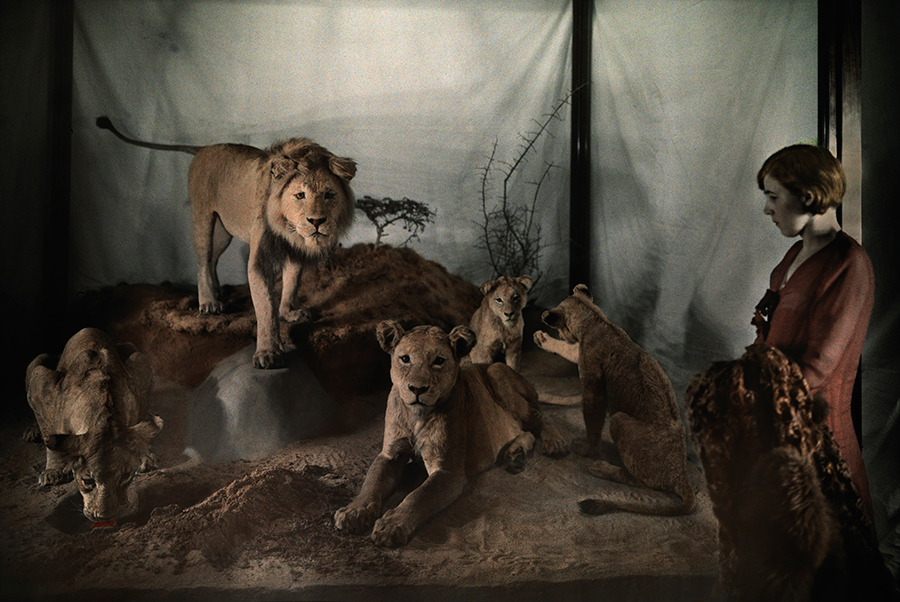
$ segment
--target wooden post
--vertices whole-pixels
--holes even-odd
[[[819,55],[819,144],[829,150],[842,163],[847,176],[848,186],[839,214],[843,229],[858,241],[862,243],[862,175],[861,130],[861,0],[819,0],[818,11]]]
[[[591,63],[594,5],[593,0],[573,0],[572,72],[571,152],[570,181],[570,246],[569,273],[570,289],[579,284],[590,285],[591,213],[590,209],[591,193]]]

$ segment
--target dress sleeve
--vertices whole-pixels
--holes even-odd
[[[867,312],[874,294],[874,280],[868,259],[863,252],[850,254],[842,263],[836,266],[831,277],[819,282],[820,290],[810,308],[810,325],[808,346],[798,362],[811,390],[818,390],[829,378],[842,359],[848,348],[857,336],[865,337],[865,333],[857,333],[868,324]]]

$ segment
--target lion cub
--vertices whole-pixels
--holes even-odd
[[[685,434],[672,385],[656,360],[636,344],[595,305],[587,288],[578,284],[573,293],[555,308],[544,313],[542,319],[548,325],[558,330],[563,340],[554,339],[542,331],[535,332],[534,339],[540,348],[577,363],[583,388],[583,414],[590,452],[598,452],[607,413],[610,417],[610,433],[624,465],[624,469],[601,460],[594,463],[590,470],[596,476],[637,487],[654,489],[659,491],[630,494],[627,500],[583,500],[579,505],[587,514],[599,514],[615,510],[652,514],[687,514],[693,509],[695,496],[687,477]]]
[[[468,352],[475,340],[474,333],[467,326],[457,326],[448,334],[434,326],[419,326],[407,332],[395,321],[384,321],[377,327],[377,337],[383,349],[391,355],[391,375],[393,386],[387,402],[383,447],[370,468],[358,495],[349,505],[335,512],[335,527],[360,535],[372,528],[372,538],[377,544],[394,547],[407,544],[417,527],[459,497],[469,478],[500,462],[514,473],[523,468],[526,457],[535,446],[535,433],[542,438],[544,455],[562,457],[568,453],[568,447],[557,429],[545,421],[537,405],[537,393],[527,381],[503,363],[459,366],[459,359]],[[397,506],[381,515],[383,501],[396,489],[405,465],[414,457],[422,460],[429,477]]]
[[[527,294],[532,286],[532,279],[529,275],[516,278],[502,277],[492,281],[484,282],[479,289],[485,297],[471,319],[470,326],[477,336],[477,342],[468,356],[473,363],[491,363],[501,356],[507,365],[518,371],[520,362],[523,331],[522,309],[527,301]]]

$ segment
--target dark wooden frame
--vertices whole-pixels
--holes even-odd
[[[862,241],[862,162],[861,79],[862,52],[861,45],[861,0],[818,0],[818,53],[819,75],[818,128],[819,144],[830,151],[842,162],[847,176],[848,186],[839,215],[843,228],[858,241]]]
[[[569,273],[570,289],[579,283],[590,286],[591,212],[591,85],[593,20],[594,14],[594,0],[573,0],[572,71],[572,89],[570,177],[570,216]]]

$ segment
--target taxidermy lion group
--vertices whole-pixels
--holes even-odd
[[[218,298],[220,287],[217,275],[217,262],[234,237],[249,244],[248,280],[257,323],[257,344],[252,363],[259,368],[281,367],[286,346],[280,334],[279,317],[291,323],[309,319],[308,310],[293,307],[304,264],[327,259],[351,224],[356,201],[349,184],[356,172],[356,163],[351,159],[336,156],[321,146],[305,138],[293,138],[264,150],[241,144],[216,144],[208,146],[167,145],[139,141],[122,135],[106,117],[99,117],[96,126],[110,131],[127,143],[153,149],[185,152],[195,155],[189,167],[188,186],[193,222],[193,238],[198,267],[198,300],[200,313],[217,314],[224,310]],[[279,279],[283,285],[279,298],[276,285]]]
[[[534,387],[519,374],[523,329],[522,310],[533,282],[529,276],[499,278],[481,285],[484,300],[468,326],[458,326],[448,334],[433,326],[420,326],[407,331],[394,321],[381,322],[376,332],[379,343],[391,356],[392,389],[387,402],[383,448],[374,462],[356,499],[335,514],[335,527],[355,533],[371,531],[375,542],[392,546],[406,544],[419,525],[459,496],[468,479],[498,463],[518,472],[540,436],[544,453],[555,458],[568,454],[568,446],[557,429],[542,417]],[[194,154],[187,176],[198,270],[198,304],[200,313],[222,313],[216,263],[234,236],[249,244],[248,280],[257,323],[257,341],[252,363],[259,368],[281,367],[287,344],[281,338],[280,318],[292,323],[310,318],[307,310],[294,304],[303,265],[327,259],[351,224],[356,202],[349,184],[356,172],[356,163],[304,138],[289,139],[264,150],[241,144],[189,146],[150,143],[125,137],[103,116],[96,123],[129,144]],[[586,288],[580,285],[568,299],[543,315],[544,322],[560,331],[562,342],[538,331],[534,339],[539,347],[577,363],[583,387],[583,414],[590,454],[596,455],[608,414],[610,433],[625,467],[599,460],[590,467],[594,475],[633,486],[624,499],[583,500],[581,510],[592,515],[617,510],[656,514],[684,514],[693,510],[694,494],[687,477],[684,432],[672,386],[657,362],[607,319],[594,304]],[[382,503],[396,488],[405,465],[414,458],[422,461],[429,477],[396,507],[382,514]]]

